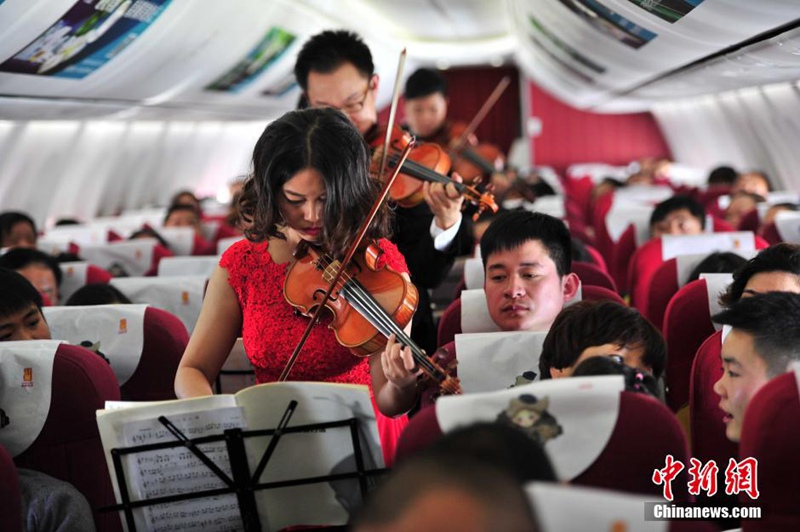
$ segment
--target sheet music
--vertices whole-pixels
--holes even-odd
[[[226,485],[185,446],[134,454],[126,456],[127,473],[132,489],[131,500],[140,500],[222,488]],[[240,529],[242,525],[236,495],[231,494],[210,498],[204,498],[145,507],[142,528],[156,532],[183,531],[224,531]],[[247,428],[242,407],[230,407],[221,409],[188,413],[168,416],[169,420],[189,439],[221,434],[225,430],[235,428]],[[123,436],[126,446],[137,446],[176,441],[176,437],[156,419],[126,422],[123,426]],[[225,441],[197,445],[227,475],[232,478]]]

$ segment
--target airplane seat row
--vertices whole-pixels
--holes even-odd
[[[40,431],[18,445],[14,460],[17,466],[39,471],[70,483],[86,497],[93,511],[98,532],[117,532],[123,529],[116,512],[99,512],[100,508],[116,503],[96,421],[96,410],[104,408],[106,401],[120,400],[120,388],[109,364],[92,352],[78,346],[62,343],[55,348],[50,347],[49,363],[52,368],[52,376],[49,381],[39,374],[39,367],[33,366],[26,380],[38,394],[49,393],[51,399],[38,411]],[[6,343],[0,347],[4,350],[15,346]],[[8,417],[17,416],[21,412],[11,412]],[[26,424],[34,422],[26,417]],[[2,353],[10,357],[15,355]],[[12,342],[16,344],[29,342]]]
[[[3,525],[8,530],[18,531],[23,530],[22,505],[19,482],[19,477],[16,467],[10,454],[4,446],[0,443],[0,516],[2,516]]]
[[[653,471],[664,468],[665,456],[671,455],[677,460],[688,463],[688,449],[685,436],[675,417],[663,404],[652,398],[637,393],[621,391],[616,421],[611,434],[600,452],[586,469],[570,480],[571,484],[609,489],[617,491],[661,497],[663,493],[662,487],[652,481]],[[412,418],[398,441],[396,460],[397,464],[433,444],[443,433],[435,405],[422,410]],[[673,484],[675,502],[687,502],[692,500],[687,488],[687,473],[684,469]],[[549,449],[551,457],[558,451]]]

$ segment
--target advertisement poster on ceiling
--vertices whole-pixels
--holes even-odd
[[[639,49],[658,35],[642,27],[629,20],[595,0],[560,0],[565,6],[578,15],[597,30],[633,48]]]
[[[257,45],[249,51],[247,55],[226,73],[207,86],[204,90],[237,93],[242,90],[264,72],[281,57],[295,40],[295,35],[277,27],[273,27],[265,35]]]
[[[705,0],[628,0],[649,12],[670,23],[674,23],[681,19]]]
[[[103,66],[131,44],[161,15],[171,0],[82,0],[77,2],[58,20],[25,48],[0,65],[0,71],[7,72],[81,79]]]

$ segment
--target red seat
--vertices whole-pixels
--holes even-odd
[[[605,219],[613,204],[614,195],[612,191],[597,198],[593,206],[591,222],[594,228],[595,240],[595,247],[609,264],[612,260],[612,255],[614,243],[608,231]]]
[[[600,268],[590,263],[580,262],[572,262],[572,272],[577,274],[584,286],[590,285],[595,286],[599,286],[615,292],[617,291],[614,282],[608,274]]]
[[[582,292],[581,300],[591,301],[606,300],[617,302],[622,305],[627,305],[619,294],[603,287],[590,285],[581,286],[581,294]]]
[[[686,441],[682,430],[674,415],[658,401],[644,395],[630,392],[621,392],[618,418],[611,437],[597,459],[584,471],[572,480],[572,484],[602,488],[632,493],[645,494],[660,498],[662,494],[662,486],[654,484],[651,479],[654,470],[664,468],[666,455],[671,455],[676,459],[688,464],[688,453]],[[436,416],[436,407],[431,407],[422,410],[412,418],[398,441],[396,459],[398,463],[435,442],[442,434]],[[687,486],[688,474],[685,468],[672,483],[675,502],[690,500]]]
[[[663,332],[663,322],[666,309],[670,300],[679,289],[677,266],[677,261],[673,258],[661,264],[656,271],[653,276],[648,296],[648,302],[647,307],[642,314],[654,325]]]
[[[689,403],[692,456],[705,463],[712,459],[723,471],[730,458],[737,458],[738,446],[727,438],[725,425],[723,421],[723,414],[719,407],[720,398],[713,389],[716,382],[721,378],[723,373],[720,358],[722,331],[716,331],[702,344],[696,354],[692,368]],[[725,496],[724,491],[711,499],[710,504],[733,506],[736,498]]]
[[[565,194],[568,199],[567,204],[574,203],[578,208],[578,210],[581,214],[581,218],[585,221],[592,221],[588,214],[591,202],[591,194],[594,187],[594,183],[589,175],[577,178],[571,176],[564,180],[565,190]]]
[[[598,250],[594,246],[586,244],[585,247],[586,251],[591,255],[596,265],[602,270],[607,273],[611,273],[608,268],[608,264]]]
[[[759,229],[760,225],[760,220],[759,213],[758,209],[753,209],[748,212],[742,217],[738,226],[736,229],[740,231],[751,231],[757,233]]]
[[[440,319],[438,324],[437,343],[439,347],[443,346],[454,340],[455,335],[461,333],[461,300],[459,296],[445,310]]]
[[[189,335],[186,328],[179,318],[169,312],[149,306],[145,311],[144,324],[144,339],[141,359],[134,373],[120,389],[122,399],[132,401],[155,401],[176,399],[174,388],[174,378],[183,353],[189,340]]]
[[[667,307],[664,318],[663,336],[667,344],[667,361],[666,366],[667,390],[666,397],[668,406],[675,412],[688,403],[692,363],[699,348],[704,341],[715,332],[710,313],[708,301],[708,290],[704,278],[684,285],[673,297]]]
[[[743,424],[740,446],[740,459],[755,458],[758,464],[758,486],[760,495],[755,504],[761,508],[761,519],[742,520],[742,531],[747,531],[800,530],[800,460],[797,452],[800,447],[800,399],[796,372],[791,371],[773,379],[757,392],[748,405]],[[739,494],[740,502],[751,501],[747,495]]]
[[[117,381],[109,365],[98,356],[81,347],[62,343],[58,348],[54,359],[51,402],[47,418],[39,435],[30,447],[15,458],[17,466],[37,470],[70,483],[86,497],[93,510],[98,532],[121,531],[120,521],[116,513],[98,513],[98,508],[116,503],[96,421],[96,410],[104,408],[105,401],[120,399]]]
[[[771,222],[762,228],[761,235],[770,245],[773,245],[784,241],[783,237],[780,234],[775,223]]]
[[[636,242],[636,228],[632,223],[622,234],[619,240],[614,246],[610,263],[611,265],[611,274],[620,293],[626,294],[630,288],[628,285],[628,265],[637,247]]]
[[[19,479],[16,467],[8,451],[0,444],[0,516],[4,530],[15,531],[23,530],[22,506]]]

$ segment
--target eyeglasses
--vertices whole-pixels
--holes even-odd
[[[372,88],[371,81],[364,90],[360,98],[360,99],[346,103],[340,107],[326,104],[327,105],[317,106],[315,107],[325,107],[338,110],[350,115],[358,113],[364,108],[369,93]]]

